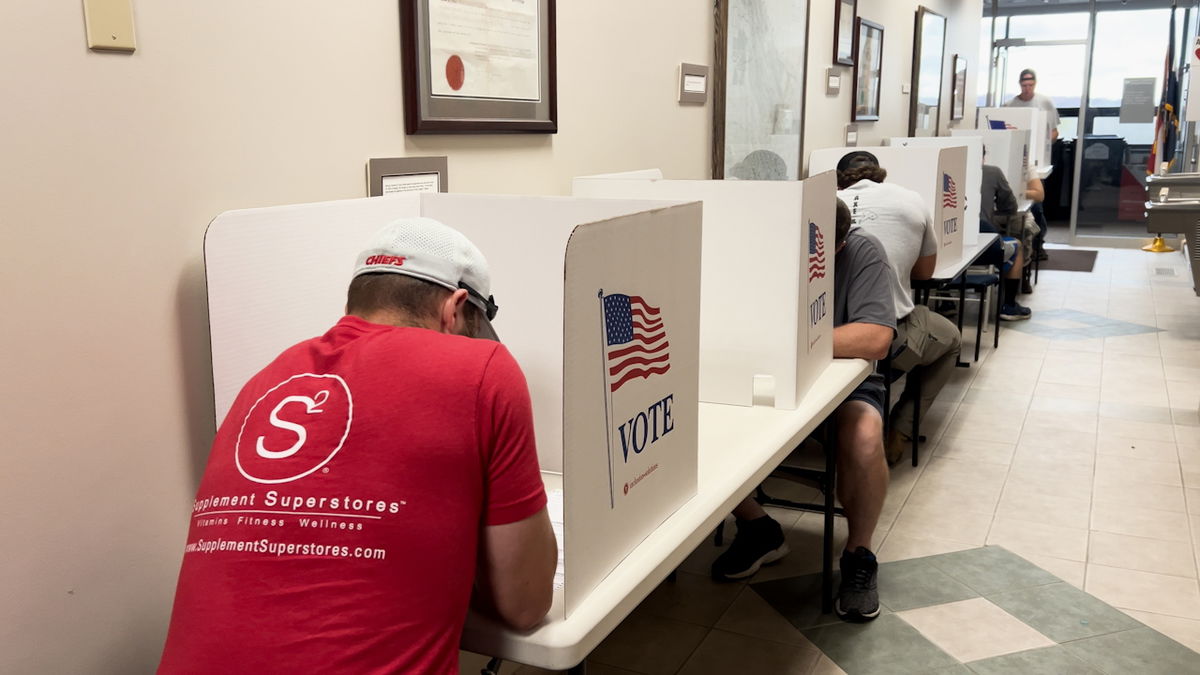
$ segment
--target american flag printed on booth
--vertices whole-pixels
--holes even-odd
[[[809,227],[809,265],[808,282],[826,277],[825,245],[821,230],[815,223],[810,222]]]
[[[942,205],[946,208],[957,208],[958,204],[957,187],[955,181],[948,173],[943,173]]]
[[[622,294],[610,294],[603,297],[606,340],[606,362],[611,392],[616,392],[622,385],[636,378],[644,378],[668,372],[670,368],[667,336],[660,308],[653,307],[641,297]]]

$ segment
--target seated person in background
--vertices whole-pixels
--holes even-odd
[[[882,445],[882,417],[885,403],[883,378],[874,372],[834,412],[838,441],[837,498],[845,510],[849,533],[840,561],[841,579],[835,608],[839,616],[849,620],[869,620],[878,617],[877,562],[869,547],[886,495],[889,476]],[[851,218],[847,206],[838,200],[835,252],[833,357],[877,360],[885,357],[895,334],[895,315],[888,278],[892,275],[880,243],[863,229],[850,230]],[[733,580],[749,577],[763,565],[778,561],[789,551],[780,525],[750,496],[734,509],[738,530],[731,546],[711,565],[714,580]]]
[[[1018,203],[1002,171],[993,165],[983,164],[982,169],[980,227],[981,232],[1001,233],[1003,238],[993,244],[979,259],[979,263],[993,265],[1002,270],[1004,277],[1002,283],[1003,303],[1000,309],[1000,319],[1008,321],[1025,320],[1031,317],[1031,310],[1017,302],[1018,292],[1028,292],[1021,288],[1025,266],[1025,259],[1018,239],[1002,233],[997,229],[997,221],[1023,223],[1023,214],[1017,213]]]
[[[863,150],[847,153],[838,163],[839,198],[848,204],[855,224],[876,237],[882,245],[891,268],[891,286],[901,350],[893,354],[892,368],[915,375],[907,378],[906,387],[893,411],[886,447],[888,460],[894,462],[899,459],[910,440],[905,435],[911,431],[915,404],[924,414],[953,373],[961,345],[961,336],[957,325],[923,305],[914,305],[910,282],[930,279],[936,265],[937,239],[929,212],[917,193],[901,186],[885,183],[887,174],[874,155]],[[921,379],[921,400],[914,403],[915,376]]]
[[[218,430],[193,509],[172,617],[158,673],[340,672],[345,673],[458,673],[458,646],[471,597],[514,628],[527,629],[540,622],[550,607],[557,554],[536,454],[530,398],[524,377],[510,353],[498,342],[472,338],[494,314],[487,264],[479,250],[459,232],[428,218],[408,218],[387,225],[359,257],[348,292],[346,315],[325,334],[287,349],[244,386]]]
[[[1045,238],[1048,231],[1048,225],[1042,205],[1045,199],[1045,190],[1043,181],[1034,174],[1032,167],[1027,167],[1025,197],[1031,201],[1030,215],[1036,228],[1032,238],[1031,255],[1031,260],[1045,260],[1049,257],[1044,248]],[[1023,289],[1029,287],[1027,274]],[[1032,290],[1022,290],[1027,293]]]

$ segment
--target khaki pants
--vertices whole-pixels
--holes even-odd
[[[917,305],[912,312],[897,324],[898,342],[904,347],[892,360],[892,368],[916,375],[921,380],[920,408],[923,417],[939,392],[952,376],[961,346],[961,335],[956,325],[948,319],[933,312],[923,305]],[[913,417],[913,396],[915,377],[908,377],[904,391],[892,412],[890,427],[906,435],[911,433]]]

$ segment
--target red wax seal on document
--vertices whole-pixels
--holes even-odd
[[[452,89],[456,91],[461,89],[465,80],[465,68],[462,59],[457,55],[452,55],[446,62],[445,72],[447,82]]]

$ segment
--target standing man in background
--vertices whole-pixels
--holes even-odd
[[[550,608],[557,552],[536,454],[531,404],[525,379],[512,355],[497,341],[478,339],[496,312],[487,264],[479,250],[459,232],[429,218],[405,218],[386,226],[359,257],[348,290],[346,315],[324,334],[287,349],[245,384],[218,430],[193,509],[170,625],[158,673],[458,673],[458,646],[470,602],[523,631],[538,624]]]
[[[1005,103],[1005,107],[1017,107],[1040,108],[1046,113],[1051,142],[1058,140],[1058,126],[1060,121],[1057,109],[1054,103],[1049,97],[1035,92],[1037,82],[1036,71],[1027,68],[1021,71],[1019,78],[1021,93]]]
[[[1046,113],[1050,142],[1052,143],[1058,139],[1059,133],[1057,128],[1060,122],[1058,111],[1053,101],[1047,96],[1035,92],[1037,82],[1036,71],[1027,68],[1021,71],[1019,78],[1021,93],[1006,103],[1004,107],[1026,107],[1039,108]],[[1048,226],[1042,204],[1044,193],[1040,198],[1027,197],[1034,200],[1029,211],[1040,231],[1034,242],[1035,255],[1039,261],[1049,259],[1043,246]]]

